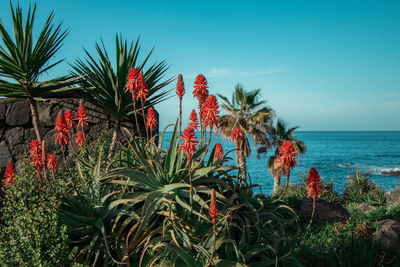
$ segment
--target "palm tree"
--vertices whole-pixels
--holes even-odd
[[[62,31],[61,24],[55,27],[51,24],[55,13],[51,12],[35,42],[33,36],[33,28],[36,11],[36,4],[32,11],[30,6],[25,23],[19,6],[14,10],[12,5],[10,5],[14,37],[7,32],[0,18],[0,33],[4,46],[0,46],[0,87],[0,96],[9,97],[8,101],[18,101],[24,99],[28,99],[32,115],[32,120],[37,138],[41,141],[36,101],[45,98],[53,97],[52,98],[65,96],[78,88],[69,87],[74,84],[74,80],[67,76],[39,82],[39,77],[50,69],[63,61],[62,59],[51,64],[50,60],[62,46],[62,42],[67,35],[67,31]]]
[[[280,181],[281,177],[285,175],[284,169],[281,165],[279,158],[279,150],[281,145],[286,141],[292,142],[294,148],[297,154],[298,155],[306,153],[307,148],[305,143],[297,139],[293,134],[295,130],[299,128],[299,126],[287,129],[286,123],[279,118],[276,123],[276,126],[272,126],[268,128],[268,134],[272,141],[258,148],[257,153],[258,156],[263,153],[266,153],[268,149],[272,147],[276,147],[274,155],[269,157],[268,162],[268,170],[274,178],[273,194],[276,193],[280,185]]]
[[[132,42],[128,47],[127,40],[123,41],[121,36],[116,35],[116,65],[112,64],[102,40],[100,44],[96,43],[95,47],[98,55],[98,60],[85,49],[85,52],[88,58],[86,60],[78,59],[73,67],[75,77],[84,76],[81,80],[85,91],[84,98],[93,105],[99,107],[103,113],[111,117],[114,122],[114,127],[112,141],[110,148],[110,152],[112,152],[116,142],[121,122],[126,119],[134,113],[132,96],[131,93],[126,91],[127,76],[131,68],[135,67],[139,70],[143,70],[146,83],[149,90],[147,101],[143,104],[145,108],[156,104],[165,99],[169,91],[160,92],[161,89],[170,83],[174,79],[168,79],[164,81],[160,82],[168,68],[165,61],[153,64],[144,72],[144,68],[153,51],[152,49],[141,63],[138,62],[140,47],[138,38],[135,44]]]
[[[265,100],[259,100],[261,91],[261,89],[246,91],[241,84],[237,84],[233,93],[231,102],[224,96],[217,94],[220,99],[222,99],[222,109],[229,113],[220,117],[219,128],[222,137],[226,138],[230,137],[234,128],[239,128],[244,135],[244,138],[238,142],[236,149],[237,149],[237,158],[239,170],[239,177],[245,184],[247,175],[246,160],[250,155],[250,148],[247,134],[252,136],[254,145],[259,144],[265,144],[269,142],[265,133],[273,115],[273,110],[267,106]]]

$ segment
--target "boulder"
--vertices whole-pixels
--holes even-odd
[[[0,169],[5,168],[7,165],[8,161],[12,160],[11,155],[6,142],[5,141],[1,141],[3,142],[0,142]]]
[[[386,208],[389,209],[393,207],[394,206],[400,206],[400,189],[396,189],[398,190],[385,191],[386,203]]]
[[[37,103],[37,107],[39,116],[39,122],[40,126],[49,127],[51,128],[55,126],[57,116],[61,108],[56,102],[52,101],[43,101]]]
[[[377,208],[373,206],[366,202],[364,202],[355,207],[358,209],[366,213],[376,209]]]
[[[12,126],[21,126],[29,123],[30,121],[30,109],[28,101],[19,101],[12,103],[10,107],[9,105],[7,112],[6,113],[6,124]]]
[[[345,221],[350,218],[350,213],[343,207],[337,204],[330,203],[321,199],[316,202],[316,207],[314,216],[313,221],[317,224],[321,224],[325,222],[333,223],[336,222],[341,221],[341,222]],[[310,198],[302,200],[300,204],[300,208],[301,216],[304,221],[309,221],[313,210],[313,199]]]
[[[11,128],[5,132],[4,136],[9,146],[13,146],[17,144],[21,144],[23,142],[24,132],[24,128],[20,127],[14,127],[16,128]]]
[[[380,229],[373,234],[373,238],[381,243],[384,248],[387,249],[400,249],[400,220],[387,219],[378,222]]]

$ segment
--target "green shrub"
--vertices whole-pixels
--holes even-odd
[[[0,230],[0,266],[64,266],[64,264],[73,258],[73,253],[70,253],[69,242],[66,232],[66,227],[61,225],[58,221],[57,212],[59,201],[57,197],[58,185],[43,180],[39,181],[36,174],[31,166],[25,161],[23,168],[12,185],[5,188],[2,212],[2,220],[5,224]]]
[[[344,201],[348,204],[349,203],[357,203],[359,204],[365,202],[375,206],[381,206],[385,204],[385,199],[384,192],[378,185],[371,182],[369,176],[358,171],[356,171],[354,176],[350,177],[347,184],[344,189],[343,196]]]

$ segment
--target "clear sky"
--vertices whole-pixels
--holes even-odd
[[[68,28],[70,32],[58,56],[67,60],[48,75],[65,74],[76,57],[83,57],[82,47],[93,51],[94,44],[103,38],[111,55],[114,50],[115,33],[121,33],[130,41],[140,36],[144,54],[155,46],[153,61],[166,60],[171,65],[167,77],[176,77],[179,72],[183,74],[187,93],[184,98],[184,116],[189,117],[190,111],[197,105],[192,97],[193,82],[197,73],[203,73],[209,81],[210,92],[230,96],[236,83],[242,83],[246,89],[261,88],[263,97],[279,116],[288,122],[290,126],[300,125],[302,130],[400,130],[400,1],[368,1],[219,1],[129,1],[39,0],[36,26],[41,27],[52,9],[56,12],[55,22],[63,22],[64,28]],[[160,113],[161,127],[176,121],[179,100],[175,97],[155,107]],[[10,30],[9,1],[0,0],[0,17]],[[33,1],[20,0],[20,4],[25,8]]]

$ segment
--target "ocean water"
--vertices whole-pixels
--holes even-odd
[[[343,186],[347,183],[347,177],[353,175],[356,169],[364,172],[370,176],[372,181],[376,183],[384,189],[389,190],[397,188],[400,182],[400,177],[383,175],[381,171],[400,171],[400,131],[387,132],[365,131],[356,132],[350,131],[325,132],[321,131],[299,131],[294,134],[298,139],[304,141],[307,146],[307,152],[300,157],[299,164],[292,170],[290,180],[293,184],[301,181],[299,174],[307,172],[311,167],[315,167],[318,171],[323,181],[330,181],[333,179],[335,191],[343,192]],[[258,160],[255,153],[256,148],[251,146],[252,152],[250,157],[247,161],[247,168],[253,184],[258,184],[260,189],[254,189],[257,191],[261,190],[265,194],[271,194],[273,187],[273,179],[267,168],[267,163],[269,156],[273,155],[274,150],[267,151],[269,152]],[[232,141],[225,140],[220,137],[213,136],[211,143],[219,142],[223,145],[224,153],[235,147]],[[167,132],[164,139],[163,146],[167,146],[172,132]],[[281,183],[285,184],[285,177],[282,177]],[[233,152],[229,155],[234,158],[236,154]]]

